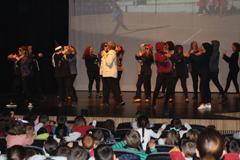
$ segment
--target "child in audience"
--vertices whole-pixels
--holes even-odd
[[[67,126],[68,133],[71,133],[71,129],[67,124],[67,117],[65,116],[60,115],[59,117],[58,115],[56,121],[58,122],[55,124],[56,125],[52,127],[52,133],[54,136],[55,132],[55,131],[58,125],[63,125],[63,124]]]
[[[115,128],[115,124],[113,120],[111,119],[107,119],[103,124],[103,128],[104,128],[108,129],[110,133],[110,137],[113,138],[114,138],[114,134],[113,133]]]
[[[59,146],[56,150],[56,156],[61,157],[66,157],[66,158],[70,156],[71,154],[71,148],[67,146]]]
[[[152,136],[154,138],[159,138],[161,136],[162,132],[166,127],[167,123],[164,123],[161,127],[161,129],[160,127],[157,133],[156,133],[151,129],[147,129],[147,128],[149,124],[149,120],[147,116],[145,116],[143,115],[138,118],[138,125],[139,129],[135,129],[139,132],[141,139],[142,146],[144,151],[146,150],[146,147]]]
[[[170,130],[168,134],[167,133],[167,137],[165,141],[165,144],[170,145],[178,146],[180,138],[180,136],[179,132],[174,130]]]
[[[137,150],[137,148],[141,142],[141,138],[139,133],[136,130],[132,129],[127,132],[125,138],[127,139],[124,141],[122,141],[113,145],[112,148],[115,149],[121,149],[134,152],[140,156],[141,160],[145,160],[147,158],[148,154],[145,153]],[[157,151],[155,148],[156,145],[154,141],[150,141],[148,144],[149,147],[151,152],[154,153],[158,152]],[[125,147],[126,145],[126,149]]]
[[[171,122],[170,130],[174,130],[178,132],[179,132],[180,138],[184,137],[183,136],[183,134],[187,133],[187,131],[191,129],[192,129],[190,125],[189,124],[185,122],[184,125],[187,129],[187,130],[181,130],[182,123],[180,119],[176,118],[174,118]]]
[[[44,149],[45,155],[46,156],[50,156],[52,154],[55,149],[56,151],[56,149],[58,146],[58,142],[54,139],[48,139],[48,140],[44,142],[43,151]]]
[[[232,141],[228,142],[226,147],[227,149],[227,153],[235,153],[239,154],[240,152],[240,146],[239,142],[235,140],[230,140]]]
[[[26,160],[28,160],[33,156],[38,154],[32,149],[26,149]]]
[[[15,145],[31,145],[33,143],[33,139],[27,136],[26,133],[26,129],[24,123],[20,121],[14,121],[10,123],[10,130],[8,132],[8,136],[6,137],[7,147],[8,148]]]
[[[139,111],[137,111],[135,115],[135,119],[136,121],[131,123],[132,128],[134,129],[138,129],[139,128],[138,123],[138,118],[143,115],[144,115],[143,112]],[[151,128],[155,125],[154,124],[153,122],[150,122],[148,127]]]
[[[107,144],[116,143],[115,139],[110,137],[107,137],[104,141],[105,136],[104,138],[104,132],[103,134],[102,130],[98,129],[96,130],[95,130],[93,134],[94,140],[94,142],[96,146],[102,144]]]
[[[67,159],[70,160],[87,160],[88,154],[87,150],[83,147],[79,146],[74,146],[71,150],[71,154],[69,155]]]
[[[112,148],[110,146],[100,145],[96,148],[95,153],[95,160],[115,160],[117,159],[114,153]]]
[[[58,125],[57,129],[56,127],[55,135],[53,137],[59,144],[60,145],[65,145],[65,143],[70,141],[74,141],[81,136],[81,133],[78,132],[68,133],[67,126],[63,124],[62,125]]]
[[[87,133],[87,134],[84,135],[82,139],[82,141],[83,147],[87,149],[90,153],[92,157],[96,157],[94,155],[94,150],[93,150],[95,147],[94,138],[92,134]]]
[[[4,134],[4,129],[5,131],[7,127],[8,128],[12,120],[13,121],[15,120],[14,113],[13,111],[9,112],[7,111],[5,111],[1,113],[0,116],[0,137],[5,137]]]
[[[46,115],[41,115],[39,118],[39,122],[36,126],[35,124],[34,130],[35,128],[35,133],[37,136],[37,133],[41,127],[43,127],[47,128],[49,135],[51,133],[52,129],[51,125],[50,127],[49,124],[49,117]],[[32,123],[31,121],[30,123]]]
[[[186,137],[187,137],[191,140],[195,142],[196,142],[200,133],[197,129],[192,129],[188,130],[188,132],[186,133]]]
[[[8,150],[7,154],[6,158],[7,156],[7,160],[25,160],[26,158],[26,150],[23,146],[19,145],[16,145],[12,147]]]
[[[27,124],[26,125],[26,133],[28,137],[35,139],[46,139],[50,136],[49,135],[48,133],[43,133],[36,136],[35,133],[34,129],[34,125],[29,123]]]
[[[81,133],[81,136],[84,136],[86,133],[86,131],[96,126],[96,121],[94,120],[92,124],[93,125],[90,125],[86,126],[86,122],[84,118],[81,116],[77,116],[75,119],[75,124],[72,128],[72,132],[77,132]]]
[[[37,125],[39,122],[39,120],[36,114],[32,111],[28,111],[27,114],[26,112],[23,118],[23,120],[29,121],[27,122],[29,123],[34,123],[34,125]]]

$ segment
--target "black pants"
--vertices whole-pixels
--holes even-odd
[[[121,26],[124,30],[128,30],[126,26],[125,25],[122,20],[118,21],[117,22],[114,29],[112,33],[114,35],[119,27]]]
[[[87,71],[87,74],[89,79],[89,83],[88,87],[89,93],[92,93],[92,86],[95,79],[96,85],[96,89],[98,94],[100,91],[100,78],[99,71],[93,72],[91,72]]]
[[[153,102],[151,103],[156,103],[156,101],[160,88],[164,81],[166,81],[167,92],[166,93],[164,104],[164,106],[167,106],[167,102],[168,103],[171,92],[172,80],[172,74],[162,74],[158,73],[157,77],[156,84],[153,96]]]
[[[149,99],[151,95],[151,74],[149,75],[140,74],[138,80],[137,86],[136,97],[137,99],[141,99],[141,88],[142,84],[144,84],[144,88],[146,97],[146,99]]]
[[[199,7],[198,15],[199,14],[203,14],[203,11],[205,11],[205,13],[209,13],[208,8],[207,10],[206,6],[203,6]]]
[[[224,98],[225,95],[223,89],[219,82],[218,76],[218,72],[211,72],[210,75],[211,73],[211,77],[210,77],[213,82],[218,89],[220,93]]]
[[[117,101],[115,102],[121,103],[123,101],[121,95],[120,97],[120,93],[118,87],[116,83],[116,78],[110,77],[104,77],[102,78],[103,82],[103,103],[105,103],[109,104],[109,100],[110,88],[112,92],[113,92],[115,100]]]
[[[237,77],[238,75],[239,69],[237,70],[233,70],[235,71],[230,70],[229,75],[228,73],[227,81],[225,89],[224,93],[225,92],[226,94],[230,86],[231,81],[233,81],[236,91],[237,94],[239,94],[239,86],[237,81]]]
[[[187,79],[186,75],[182,75],[184,76],[179,76],[173,77],[172,83],[171,98],[174,98],[176,84],[177,84],[178,79],[180,79],[182,88],[185,95],[185,99],[188,99],[188,92],[186,84],[186,79]]]
[[[73,93],[77,100],[77,98],[76,91],[74,87],[74,82],[76,78],[77,74],[72,74],[71,77],[71,84],[73,88]]]
[[[116,81],[117,79],[117,83],[120,94],[121,94],[120,83],[121,76],[123,71],[118,71],[118,75]]]
[[[193,85],[194,95],[197,95],[198,91],[198,78],[199,74],[198,71],[194,71],[194,69],[191,73],[192,81],[193,81]]]
[[[23,76],[20,75],[16,76],[16,77],[13,83],[12,91],[13,99],[13,100],[11,101],[16,102],[17,96],[17,92],[18,88],[22,85],[24,91],[27,97],[28,102],[31,103],[32,103],[32,100],[30,88],[30,76],[27,76],[23,78],[21,77]]]
[[[36,89],[38,93],[41,97],[43,95],[41,81],[41,79],[39,71],[33,71],[33,75],[30,76],[30,85],[31,93],[33,93]]]
[[[210,72],[206,73],[201,73],[200,76],[200,90],[202,101],[202,103],[210,103],[211,101],[211,93],[209,85],[210,79],[211,75],[210,77]]]
[[[59,98],[59,102],[60,102],[64,101],[64,97],[66,89],[67,89],[69,95],[74,102],[77,98],[76,99],[76,94],[74,94],[74,89],[72,83],[72,77],[70,76],[66,77],[60,77],[56,78],[58,84]]]

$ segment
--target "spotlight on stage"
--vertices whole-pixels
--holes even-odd
[[[87,117],[88,115],[88,110],[86,109],[81,109],[81,116],[83,117]]]

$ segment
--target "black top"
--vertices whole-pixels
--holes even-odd
[[[182,53],[178,54],[174,52],[175,58],[175,60],[173,64],[173,77],[180,76],[184,76],[184,74],[187,78],[188,76],[188,72],[186,59],[183,55]]]
[[[85,58],[85,65],[87,69],[88,72],[95,72],[99,71],[98,62],[98,57],[96,55],[92,54],[93,55],[86,55]]]
[[[55,67],[55,78],[62,77],[72,76],[71,75],[69,63],[68,58],[67,56],[65,59],[64,54],[60,53],[61,54],[56,54],[54,55]]]
[[[229,62],[229,66],[230,70],[235,71],[233,70],[239,71],[238,61],[239,57],[239,53],[237,52],[236,52],[232,53],[233,54],[229,57],[225,54],[223,57],[223,58],[228,64]]]
[[[141,74],[147,75],[151,75],[152,73],[151,66],[154,60],[153,61],[153,56],[152,54],[146,55],[145,53],[141,56],[136,56],[134,57],[138,60],[142,60],[143,64],[142,62],[141,69]]]
[[[205,73],[210,72],[209,66],[210,58],[210,53],[206,52],[205,53],[201,53],[203,54],[196,56],[198,55],[192,54],[194,53],[190,54],[190,56],[191,58],[198,63],[198,72],[201,73]]]
[[[190,62],[191,63],[192,71],[198,71],[198,63],[192,58],[190,57],[192,56],[190,56],[187,61],[188,61],[188,64]],[[193,53],[195,54],[199,52],[200,51],[198,50]]]

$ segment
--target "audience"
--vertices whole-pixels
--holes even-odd
[[[81,116],[77,116],[75,119],[75,124],[72,128],[72,132],[77,132],[81,133],[81,136],[84,136],[86,133],[86,131],[96,126],[96,121],[93,121],[92,125],[90,125],[86,126],[86,122],[85,118]]]
[[[189,124],[185,122],[184,125],[185,128],[186,126],[187,130],[181,130],[182,124],[181,120],[177,118],[173,118],[173,119],[170,124],[171,126],[170,125],[170,130],[174,130],[178,132],[179,132],[180,138],[184,137],[183,136],[183,134],[187,133],[188,130],[192,129],[190,125]]]
[[[44,142],[43,150],[44,150],[46,156],[48,156],[52,155],[55,150],[56,152],[56,150],[58,146],[58,142],[54,139],[48,139],[48,140]]]
[[[63,125],[63,124],[67,126],[68,133],[71,133],[71,129],[67,124],[67,117],[62,115],[58,115],[60,116],[57,116],[57,121],[56,119],[57,123],[56,122],[55,126],[52,127],[52,133],[54,136],[55,132],[55,131],[58,125]]]
[[[80,146],[74,146],[71,150],[71,154],[69,155],[67,159],[70,160],[87,160],[88,154],[87,150],[84,148]]]
[[[114,137],[115,124],[114,121],[111,119],[107,119],[103,124],[103,128],[104,128],[108,129],[110,133],[110,137],[113,138],[114,138]]]
[[[87,134],[84,135],[82,139],[82,143],[83,147],[89,151],[92,157],[95,157],[94,154],[95,153],[93,149],[95,148],[94,138],[92,134],[87,133]]]
[[[20,145],[16,145],[14,146],[13,146],[8,150],[7,155],[7,160],[25,160],[26,158],[26,149]]]
[[[200,133],[197,129],[192,129],[188,130],[188,132],[186,133],[186,137],[187,137],[191,140],[195,142],[196,142]]]

